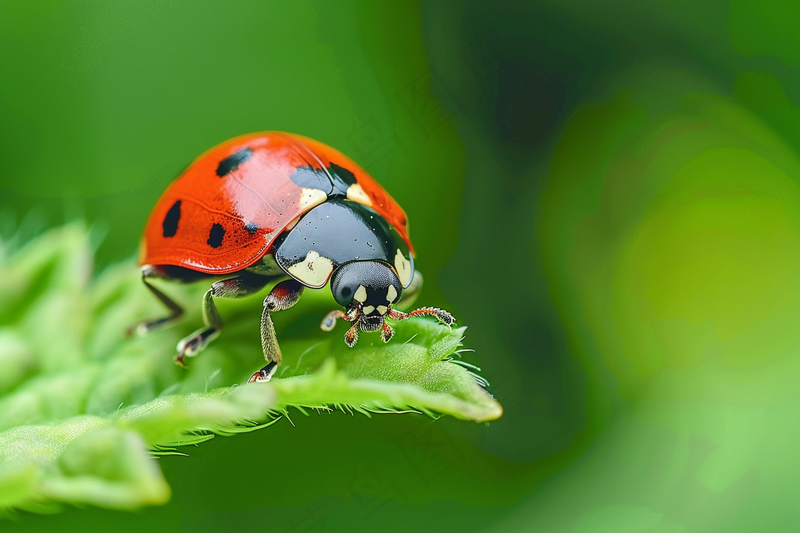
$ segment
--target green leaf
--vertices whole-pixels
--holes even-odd
[[[263,362],[258,339],[259,299],[221,300],[220,309],[227,322],[223,336],[182,370],[171,361],[176,342],[200,324],[199,305],[204,287],[163,286],[187,306],[187,319],[177,327],[128,340],[121,334],[129,323],[164,312],[142,285],[133,263],[114,265],[92,281],[92,254],[86,229],[75,224],[44,234],[14,254],[0,241],[0,397],[0,508],[53,512],[63,503],[86,504],[122,509],[165,503],[171,491],[151,453],[180,453],[175,447],[202,442],[218,434],[229,435],[267,427],[291,409],[340,409],[364,413],[413,412],[446,414],[466,420],[487,421],[501,417],[502,407],[484,389],[486,382],[472,371],[478,368],[460,360],[460,350],[465,328],[450,329],[427,319],[397,323],[395,338],[387,345],[366,334],[355,349],[346,348],[340,335],[320,333],[316,324],[334,302],[324,291],[307,291],[302,304],[276,316],[285,359],[271,383],[241,385]]]

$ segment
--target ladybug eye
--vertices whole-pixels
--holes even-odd
[[[342,280],[338,283],[333,283],[331,288],[335,300],[342,306],[346,307],[352,303],[353,299],[354,289],[347,282],[351,280]]]
[[[349,306],[352,302],[354,293],[360,282],[358,269],[351,268],[352,263],[343,265],[336,269],[332,275],[330,283],[332,293],[336,302],[345,307]]]

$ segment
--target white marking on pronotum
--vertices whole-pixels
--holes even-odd
[[[348,187],[346,194],[347,198],[352,201],[368,206],[372,206],[372,201],[370,197],[366,194],[362,187],[358,183],[354,183]]]
[[[364,286],[360,284],[354,295],[354,299],[359,302],[363,303],[367,298],[367,292]]]
[[[328,280],[333,270],[333,262],[329,259],[321,256],[314,250],[308,252],[306,258],[302,261],[291,266],[287,269],[289,273],[298,280],[312,288],[322,288]]]
[[[404,288],[408,286],[411,280],[412,274],[410,261],[404,257],[400,249],[398,249],[394,261],[394,265],[398,275],[399,280]]]
[[[397,297],[397,292],[393,285],[388,286],[387,296],[387,300],[389,304],[393,303]]]
[[[322,203],[327,199],[327,195],[323,190],[312,188],[302,188],[299,203],[300,207],[305,211]]]
[[[381,315],[385,315],[388,310],[388,306],[378,305],[377,308],[379,314]]]
[[[370,305],[371,306],[365,306],[362,311],[363,311],[364,314],[368,314],[372,313],[375,309],[375,307]]]

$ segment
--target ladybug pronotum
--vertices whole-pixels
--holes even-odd
[[[380,331],[381,340],[388,342],[394,334],[386,319],[400,320],[428,314],[450,327],[456,319],[443,309],[425,307],[406,313],[397,308],[412,303],[422,285],[422,277],[414,268],[414,255],[404,211],[380,185],[349,158],[318,141],[288,133],[265,132],[239,136],[214,147],[195,160],[164,192],[147,221],[140,252],[140,262],[144,285],[171,311],[166,317],[134,323],[127,332],[144,333],[179,320],[184,309],[147,280],[162,279],[180,282],[211,282],[202,304],[205,327],[178,342],[176,362],[185,366],[185,358],[199,353],[220,333],[223,323],[213,298],[249,296],[281,278],[264,299],[261,323],[261,342],[267,364],[250,377],[249,381],[269,381],[282,357],[270,313],[295,306],[305,287],[319,289],[329,283],[334,299],[344,310],[334,310],[325,317],[320,328],[330,332],[339,318],[352,323],[345,335],[345,344],[353,348],[360,332]]]

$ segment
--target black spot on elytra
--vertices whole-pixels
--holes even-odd
[[[357,181],[354,175],[351,171],[332,162],[329,167],[330,173],[336,176],[347,184],[348,186],[356,183]]]
[[[324,191],[330,197],[346,197],[347,191],[350,185],[357,183],[355,176],[351,171],[332,162],[327,169],[316,169],[311,166],[299,167],[290,175],[290,179],[299,187],[316,189]]]
[[[252,235],[256,234],[258,230],[258,226],[257,225],[253,223],[249,223],[244,226],[248,233]]]
[[[216,170],[216,176],[223,177],[234,171],[242,164],[249,160],[253,155],[253,150],[249,148],[244,148],[225,158],[220,161]]]
[[[172,206],[167,213],[162,224],[164,238],[175,236],[178,228],[178,224],[181,216],[181,201],[177,200]]]
[[[328,168],[333,180],[334,186],[334,190],[333,194],[346,197],[348,186],[355,184],[357,181],[353,173],[347,169],[332,162]]]
[[[223,238],[225,234],[224,228],[219,224],[215,223],[211,228],[207,242],[212,248],[218,248],[222,243]]]
[[[331,182],[326,172],[321,169],[315,169],[310,166],[296,168],[294,172],[288,177],[298,186],[304,188],[309,188],[318,189],[329,193],[331,190]]]

